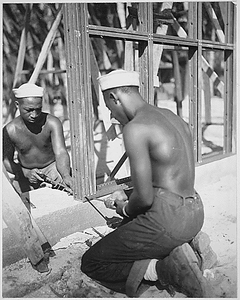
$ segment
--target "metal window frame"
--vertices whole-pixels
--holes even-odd
[[[225,29],[226,43],[213,42],[202,39],[202,2],[189,2],[189,33],[187,38],[159,35],[153,33],[153,17],[152,2],[143,3],[139,2],[140,31],[134,32],[123,29],[98,26],[88,24],[87,16],[88,12],[87,3],[74,3],[64,4],[63,12],[64,20],[68,86],[68,103],[70,115],[71,136],[74,167],[73,171],[76,184],[77,199],[83,199],[84,195],[95,192],[94,155],[92,124],[89,124],[89,119],[92,113],[91,102],[91,76],[89,43],[90,37],[102,37],[134,41],[138,41],[144,52],[139,59],[140,67],[140,92],[149,103],[153,104],[153,74],[152,65],[154,44],[176,45],[189,47],[189,79],[190,83],[189,112],[189,125],[193,134],[195,161],[196,165],[219,159],[232,154],[233,150],[233,139],[235,120],[233,109],[236,105],[236,100],[232,100],[235,93],[232,83],[236,82],[235,73],[236,64],[235,43],[236,36],[235,23],[236,8],[232,2],[227,3],[226,25]],[[201,116],[202,58],[202,50],[223,50],[225,54],[225,72],[224,114],[225,118],[224,129],[224,149],[223,154],[203,158],[201,152],[202,135]]]

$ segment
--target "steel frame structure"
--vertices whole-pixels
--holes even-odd
[[[91,95],[91,73],[90,37],[120,39],[127,41],[137,41],[142,49],[139,59],[140,68],[140,91],[145,99],[150,99],[149,103],[153,104],[153,55],[154,45],[166,45],[182,47],[188,47],[189,59],[189,109],[189,125],[193,133],[195,160],[197,165],[220,159],[234,153],[235,130],[233,127],[236,122],[234,113],[236,104],[235,83],[236,66],[235,29],[236,8],[232,2],[225,2],[224,24],[225,42],[220,42],[204,40],[202,36],[202,16],[203,2],[189,2],[189,28],[187,37],[164,35],[153,33],[153,2],[139,4],[139,31],[129,31],[125,29],[90,25],[87,18],[88,12],[87,3],[71,3],[63,5],[68,85],[68,101],[70,116],[73,165],[73,173],[75,178],[77,199],[83,199],[85,195],[96,192],[96,181],[94,169],[93,125],[91,121],[92,112]],[[201,152],[202,134],[201,114],[202,92],[203,85],[202,78],[203,51],[217,51],[222,50],[224,54],[224,134],[223,153],[203,159]]]

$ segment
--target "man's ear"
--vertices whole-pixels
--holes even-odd
[[[116,105],[119,101],[118,97],[117,96],[114,92],[110,92],[109,98],[113,100]]]
[[[19,103],[16,99],[15,104],[15,105],[18,109],[19,107]]]

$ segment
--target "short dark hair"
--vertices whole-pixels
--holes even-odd
[[[133,91],[134,89],[135,91],[139,89],[138,88],[137,86],[124,86],[116,88],[119,89],[123,92],[127,94],[131,94]]]

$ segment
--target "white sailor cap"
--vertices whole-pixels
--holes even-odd
[[[119,70],[115,70],[105,75],[101,76],[97,78],[98,81],[102,91],[104,91],[108,89],[113,88],[124,86],[138,86],[139,88],[139,73],[135,71],[128,71],[120,69]]]
[[[34,97],[42,97],[43,95],[43,88],[38,86],[34,84],[29,83],[25,83],[18,88],[17,89],[13,89],[13,92],[16,98]]]

